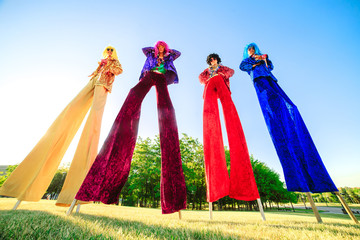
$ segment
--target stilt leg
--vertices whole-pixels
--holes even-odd
[[[209,217],[211,221],[213,218],[212,209],[213,211],[212,202],[209,202]]]
[[[81,204],[77,204],[76,213],[79,213]]]
[[[72,214],[74,208],[77,203],[77,201],[78,200],[74,199],[66,214],[68,216]]]
[[[14,206],[12,210],[16,210],[20,204],[21,202],[21,200],[18,200]]]
[[[342,197],[339,192],[334,192],[337,196],[342,204],[346,210],[349,216],[353,219],[356,224],[360,224],[359,223],[357,219],[354,215],[352,211],[351,210],[348,205]]]
[[[257,201],[259,208],[259,212],[260,210],[261,216],[263,221],[267,221],[266,220],[262,204],[260,197],[259,199],[258,197]]]
[[[318,223],[322,223],[322,220],[320,216],[316,206],[310,193],[311,192],[306,192],[306,194],[308,198],[310,203],[315,216],[318,222]]]
[[[179,210],[179,219],[181,220],[182,219],[181,210]]]

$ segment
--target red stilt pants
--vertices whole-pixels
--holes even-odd
[[[207,188],[207,202],[214,202],[221,198],[228,195],[232,198],[249,201],[256,200],[259,196],[252,168],[245,138],[239,117],[236,109],[231,97],[230,92],[221,76],[218,75],[209,79],[204,90],[203,130],[204,144],[204,155],[206,176]],[[218,98],[220,99],[222,106],[228,138],[230,151],[230,159],[231,163],[230,178],[228,172],[226,162],[219,115]]]

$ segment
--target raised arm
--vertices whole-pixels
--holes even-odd
[[[152,47],[144,47],[146,48],[142,48],[142,50],[145,56],[147,57],[153,52],[154,48]]]
[[[177,59],[181,54],[182,53],[174,49],[169,49],[170,54],[172,55],[173,61]]]

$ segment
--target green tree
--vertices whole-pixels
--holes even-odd
[[[351,194],[350,194],[352,198],[353,198],[355,202],[359,204],[360,202],[360,188],[351,188]]]
[[[6,174],[1,176],[0,177],[0,188],[6,180],[16,168],[19,165],[9,165],[8,167],[7,165]]]
[[[250,157],[253,170],[259,193],[261,200],[266,206],[266,202],[282,203],[291,201],[294,202],[294,196],[284,188],[284,183],[280,181],[280,177],[278,173],[271,169],[264,163],[254,158],[252,154]]]
[[[160,199],[161,150],[160,149],[159,137],[157,136],[153,141],[149,138],[143,139],[139,136],[134,152],[129,177],[127,182],[121,192],[120,196],[123,205],[151,207],[159,207]],[[199,141],[183,133],[181,138],[179,139],[183,170],[187,189],[187,198],[188,208],[195,209],[203,209],[206,203],[206,185],[203,152],[203,146]],[[272,170],[264,163],[251,156],[251,162],[261,199],[266,208],[267,204],[276,203],[279,207],[279,203],[293,203],[297,202],[297,194],[287,191],[280,179],[279,174]],[[220,209],[244,209],[251,210],[257,207],[256,200],[251,202],[235,200],[228,197],[225,197],[214,203]],[[225,154],[228,167],[228,171],[230,168],[230,154],[228,148],[224,147]]]
[[[64,167],[60,167],[56,172],[49,186],[44,195],[45,196],[49,194],[51,195],[51,198],[55,198],[56,199],[61,190],[65,180],[67,174],[69,169]]]
[[[161,163],[160,145],[158,136],[153,142],[150,138],[143,139],[139,136],[133,155],[131,168],[129,176],[127,189],[123,189],[126,191],[122,191],[122,198],[125,199],[131,196],[132,200],[125,200],[125,203],[131,204],[138,203],[140,206],[147,207],[145,206],[158,208],[160,199],[160,185]]]
[[[331,192],[324,192],[326,193],[322,193],[322,194],[327,201],[331,203],[339,203],[339,200],[337,196]]]
[[[157,136],[153,141],[149,138],[143,140],[140,136],[137,142],[133,155],[131,168],[128,180],[121,192],[120,196],[123,204],[126,205],[137,205],[144,206],[159,207],[160,199],[160,185],[161,163],[161,154],[159,137]],[[196,209],[201,209],[206,201],[206,188],[203,158],[203,148],[198,140],[183,134],[183,136],[180,140],[180,148],[182,159],[183,170],[187,187],[187,196],[189,208]]]
[[[346,187],[344,188],[340,188],[339,191],[342,196],[347,203],[353,203],[353,200],[349,194]]]
[[[194,139],[185,134],[184,133],[180,141],[180,148],[182,160],[182,164],[187,188],[187,201],[189,206],[190,204],[192,209],[202,209],[203,205],[206,201],[206,187],[205,174],[203,154],[203,148],[202,144],[197,140],[199,139]]]

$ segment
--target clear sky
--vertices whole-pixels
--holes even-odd
[[[101,147],[130,89],[137,84],[140,72],[145,60],[141,48],[154,45],[157,40],[165,40],[170,47],[182,52],[181,57],[175,61],[180,80],[180,84],[168,86],[176,113],[179,131],[202,141],[202,100],[203,87],[198,80],[198,76],[207,66],[205,61],[208,54],[214,52],[219,54],[224,65],[235,69],[235,75],[230,79],[232,96],[242,122],[250,153],[283,176],[282,169],[271,140],[250,77],[239,69],[244,47],[247,43],[256,42],[263,53],[267,53],[274,64],[273,74],[278,78],[279,84],[297,106],[309,130],[328,171],[337,186],[360,187],[360,93],[360,1],[307,0],[301,1],[270,1],[266,0],[252,1],[191,1],[187,0],[177,1],[67,1],[0,1],[0,104],[1,108],[0,127],[0,165],[19,164],[43,135],[61,111],[89,81],[88,75],[96,68],[104,48],[109,44],[116,47],[124,72],[116,78],[112,92],[108,97],[104,115],[100,143]],[[138,136],[153,138],[158,132],[155,89],[151,89],[143,103]],[[78,134],[63,159],[63,163],[71,161],[79,138]]]

